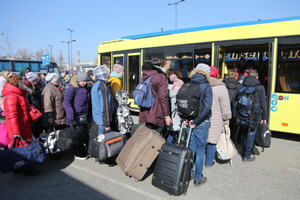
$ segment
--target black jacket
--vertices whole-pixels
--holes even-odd
[[[263,120],[267,120],[267,110],[266,97],[266,93],[264,88],[261,84],[259,80],[251,76],[246,76],[243,82],[243,86],[250,87],[255,87],[257,91],[258,96],[260,105],[262,112],[261,119]]]
[[[225,81],[224,82],[227,88],[229,95],[229,97],[231,105],[232,105],[234,100],[235,100],[237,94],[237,90],[242,86],[236,79],[232,78],[227,78],[223,80]]]

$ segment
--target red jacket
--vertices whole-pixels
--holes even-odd
[[[158,92],[158,94],[157,95],[153,88],[151,89],[154,97],[156,97],[155,101],[150,109],[145,108],[141,108],[139,116],[139,122],[142,123],[151,123],[160,127],[163,127],[165,122],[165,118],[166,116],[170,116],[170,111],[168,95],[168,87],[166,75],[162,73],[159,73],[155,70],[144,70],[142,76],[143,78],[147,78],[152,75],[156,74],[151,80],[152,85],[157,88]]]
[[[10,84],[6,83],[5,83],[3,88],[2,93],[5,96],[3,104],[4,106],[4,111],[6,115],[6,126],[8,133],[8,134],[10,141],[9,146],[10,148],[13,142],[14,136],[14,135],[19,134],[24,138],[22,139],[32,140],[32,135],[30,123],[30,119],[28,102],[26,98],[25,97],[25,92],[18,88]],[[22,147],[23,143],[18,139],[16,143],[16,147]],[[26,141],[25,144],[27,145]]]

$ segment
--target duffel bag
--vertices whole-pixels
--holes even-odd
[[[104,161],[109,158],[116,156],[117,156],[122,149],[125,143],[124,140],[123,135],[117,132],[112,131],[100,135],[96,138],[95,139],[90,141],[89,144],[88,152],[88,156],[96,158],[96,160],[100,162]]]
[[[46,153],[44,148],[42,144],[41,144],[37,141],[29,141],[27,142],[31,142],[29,146],[25,146],[25,143],[22,137],[20,135],[20,138],[23,144],[23,147],[14,148],[17,138],[15,138],[11,149],[7,150],[0,154],[0,170],[2,174],[6,173],[22,168],[33,165],[34,164],[43,162],[46,156]]]
[[[58,135],[57,144],[57,149],[59,149],[61,151],[69,150],[80,145],[84,143],[86,137],[85,135],[85,131],[82,127],[78,126],[75,126],[75,127],[72,125],[59,131]]]

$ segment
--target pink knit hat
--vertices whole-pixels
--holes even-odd
[[[211,70],[210,73],[210,77],[217,78],[219,73],[219,70],[214,66],[210,66]]]
[[[180,87],[185,83],[174,74],[173,74],[171,75],[170,76],[170,81],[173,82],[174,88],[176,86],[180,88]]]
[[[113,72],[115,72],[119,74],[120,73],[124,71],[124,67],[122,65],[116,64],[114,66]]]

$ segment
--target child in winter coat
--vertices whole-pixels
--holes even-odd
[[[131,128],[134,123],[133,122],[132,115],[131,117],[129,108],[130,102],[128,101],[128,97],[129,95],[127,91],[123,90],[118,90],[116,94],[116,98],[118,105],[116,111],[116,123],[118,127],[119,132],[129,138],[130,135],[128,135],[130,132]]]

